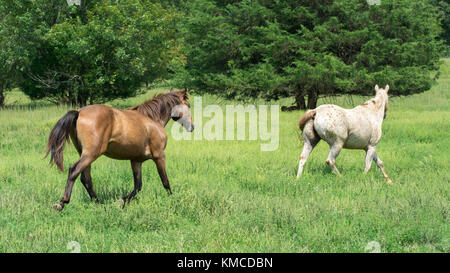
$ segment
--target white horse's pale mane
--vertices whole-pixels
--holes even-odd
[[[379,109],[382,107],[383,103],[383,102],[382,98],[378,97],[378,98],[376,97],[368,100],[362,104],[360,105],[363,106],[367,106],[369,107],[374,106],[374,108],[378,110]]]

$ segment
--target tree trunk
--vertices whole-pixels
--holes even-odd
[[[1,110],[4,106],[4,104],[5,98],[4,91],[0,86],[0,108]]]
[[[297,108],[302,110],[306,109],[305,97],[302,95],[299,94],[295,96],[295,101]]]
[[[317,106],[318,96],[318,92],[314,90],[312,90],[308,92],[308,106],[307,104],[308,109],[315,109]]]
[[[78,95],[78,97],[77,106],[82,107],[86,106],[87,104],[87,99],[86,97],[82,95]]]
[[[87,100],[83,98],[80,102],[79,100],[79,107],[83,107],[87,106]]]
[[[81,14],[80,15],[82,23],[85,25],[88,23],[87,14],[86,5],[86,1],[88,0],[81,0],[80,5],[80,10]]]
[[[77,106],[77,96],[72,93],[72,91],[69,91],[67,97],[66,97],[62,99],[62,103],[71,107]]]

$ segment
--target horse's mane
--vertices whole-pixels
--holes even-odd
[[[382,100],[380,100],[380,98],[375,97],[373,98],[372,98],[360,105],[361,106],[369,106],[373,105],[377,110],[381,108],[382,106]]]
[[[157,94],[153,98],[148,100],[141,104],[127,109],[128,110],[134,110],[139,112],[145,115],[154,120],[159,120],[163,116],[170,114],[169,111],[175,106],[182,103],[181,99],[184,95],[179,95],[184,91],[170,91],[172,92]]]

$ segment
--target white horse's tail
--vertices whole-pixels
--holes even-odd
[[[301,131],[302,129],[302,132],[304,128],[306,123],[312,118],[314,118],[316,111],[314,110],[309,110],[301,117],[298,124]]]

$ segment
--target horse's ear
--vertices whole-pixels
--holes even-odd
[[[386,93],[387,93],[389,89],[389,85],[386,85],[385,88]]]
[[[375,87],[376,92],[377,91],[379,90],[379,86],[377,84]]]
[[[188,89],[186,88],[182,91],[183,97],[186,101],[187,100],[190,99],[189,95],[187,93]]]

